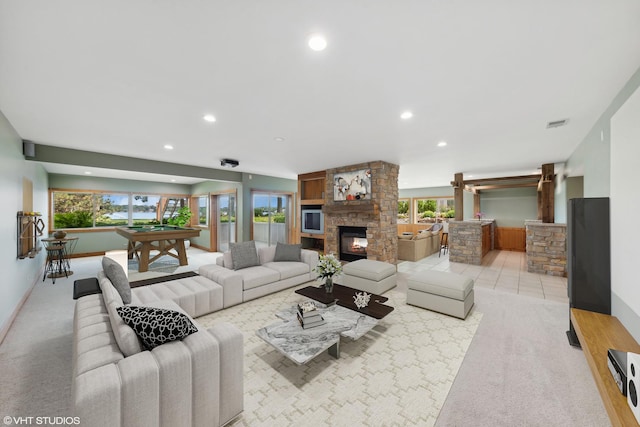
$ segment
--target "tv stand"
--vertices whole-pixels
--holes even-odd
[[[565,331],[570,345],[574,347],[581,348],[581,345],[577,335],[573,326],[570,319],[570,321],[569,330]]]

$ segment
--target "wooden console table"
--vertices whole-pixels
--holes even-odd
[[[632,412],[627,403],[626,397],[619,391],[607,366],[607,352],[610,348],[628,352],[640,353],[640,346],[616,317],[604,314],[571,308],[571,320],[590,368],[605,407],[609,416],[612,426],[628,427],[638,425]]]

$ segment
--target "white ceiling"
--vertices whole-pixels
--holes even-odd
[[[0,109],[22,138],[49,145],[216,168],[223,156],[241,161],[237,171],[291,178],[298,174],[379,159],[400,165],[399,188],[448,185],[457,171],[475,178],[533,173],[541,164],[565,162],[621,88],[640,65],[640,0],[629,0],[412,1],[400,0],[178,1],[174,0],[98,1],[1,0],[0,5]],[[324,32],[329,44],[324,52],[312,52],[306,45],[309,34]],[[547,121],[570,119],[566,127],[546,129]],[[405,110],[412,110],[415,117],[405,122],[398,117]],[[215,114],[217,123],[203,122],[204,113]],[[176,146],[172,152],[162,149],[167,142]],[[444,149],[435,145],[442,139],[449,143]]]

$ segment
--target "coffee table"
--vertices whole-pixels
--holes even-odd
[[[344,337],[357,340],[371,330],[378,322],[382,318],[392,311],[393,307],[383,305],[372,295],[369,306],[359,310],[353,303],[353,309],[342,306],[348,302],[346,297],[349,293],[353,296],[357,290],[342,286],[340,290],[336,291],[336,287],[341,285],[334,285],[333,297],[329,296],[324,296],[312,289],[317,289],[325,294],[324,288],[306,287],[295,292],[308,297],[317,301],[318,309],[325,320],[325,324],[304,330],[296,318],[297,304],[275,314],[281,320],[258,330],[256,334],[266,342],[292,361],[299,365],[305,364],[326,350],[335,358],[340,358],[340,338]],[[385,301],[388,298],[377,296]]]

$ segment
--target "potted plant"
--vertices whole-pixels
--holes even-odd
[[[167,224],[183,227],[189,223],[192,216],[192,213],[189,207],[184,206],[177,210],[176,214],[167,220]]]
[[[324,285],[326,293],[332,293],[333,289],[333,276],[342,273],[342,266],[341,262],[337,259],[333,253],[331,253],[327,255],[320,255],[318,264],[313,270],[317,275],[318,279],[324,279]]]

